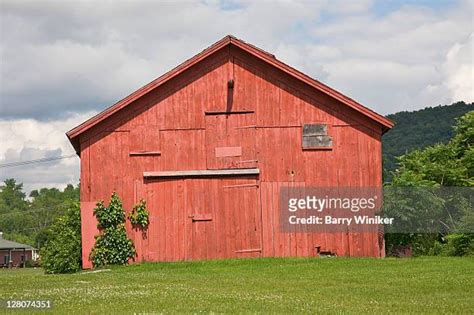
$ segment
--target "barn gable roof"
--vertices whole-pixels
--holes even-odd
[[[149,92],[175,77],[219,50],[229,45],[233,45],[243,50],[301,81],[335,99],[366,116],[381,125],[383,132],[387,131],[395,125],[391,120],[373,111],[350,98],[324,84],[295,69],[288,65],[276,59],[274,55],[243,41],[231,35],[228,35],[188,60],[134,92],[126,97],[98,114],[72,129],[66,133],[77,152],[79,152],[79,145],[78,136],[122,109]]]

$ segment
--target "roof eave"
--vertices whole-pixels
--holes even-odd
[[[222,39],[163,75],[144,86],[108,108],[67,132],[66,135],[76,151],[78,155],[80,151],[80,144],[77,138],[79,135],[105,119],[109,117],[129,104],[138,99],[165,82],[184,72],[192,66],[226,46],[232,44],[241,49],[263,60],[271,65],[309,85],[321,91],[377,122],[382,126],[382,133],[384,133],[392,128],[394,124],[391,120],[373,111],[359,103],[337,91],[276,59],[272,54],[236,38],[229,34]]]
[[[215,52],[228,45],[231,41],[232,36],[229,35],[204,50],[200,53],[187,60],[171,70],[132,93],[123,99],[116,103],[67,132],[66,134],[71,143],[73,139],[83,132],[104,119],[105,119],[137,99],[141,97],[160,85],[178,75]]]
[[[393,121],[373,111],[361,104],[317,80],[310,77],[296,69],[272,57],[272,55],[262,51],[262,50],[255,47],[233,37],[231,37],[231,43],[244,50],[254,55],[256,55],[270,64],[302,81],[311,86],[319,90],[340,101],[350,107],[360,112],[382,125],[382,129],[387,128],[387,130],[391,129],[394,125]]]

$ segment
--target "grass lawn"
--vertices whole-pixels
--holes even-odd
[[[236,260],[172,263],[149,263],[138,265],[114,267],[109,271],[94,273],[85,272],[67,275],[45,275],[41,269],[0,270],[0,300],[13,299],[31,300],[48,299],[53,303],[52,311],[59,313],[111,313],[210,312],[315,313],[457,313],[474,314],[474,258],[422,258],[405,259],[307,258]],[[0,314],[7,310],[2,308]]]

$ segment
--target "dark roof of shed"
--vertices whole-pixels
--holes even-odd
[[[231,35],[228,35],[204,50],[158,78],[144,86],[110,107],[67,132],[66,134],[77,152],[79,152],[79,147],[78,136],[89,129],[101,122],[149,92],[173,78],[217,51],[229,45],[234,45],[303,82],[320,91],[336,99],[342,103],[366,116],[381,125],[384,133],[395,125],[391,120],[375,112],[352,99],[301,72],[282,62],[275,58],[275,56],[255,46],[245,42]]]
[[[19,243],[12,241],[6,240],[2,238],[0,238],[0,250],[11,249],[25,249],[29,250],[31,249],[35,249],[35,248],[29,245]]]

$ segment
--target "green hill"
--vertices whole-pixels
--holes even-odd
[[[397,168],[397,164],[396,157],[414,149],[420,149],[433,144],[446,142],[453,136],[453,126],[455,123],[455,119],[461,116],[466,112],[474,110],[474,103],[467,104],[463,102],[459,102],[449,105],[430,107],[416,111],[409,112],[405,111],[386,116],[395,122],[395,127],[384,135],[382,139],[383,147],[384,174],[389,178],[389,173]]]

